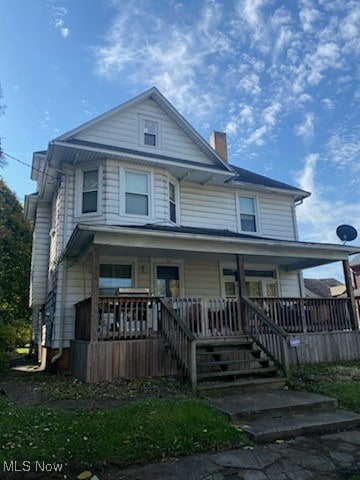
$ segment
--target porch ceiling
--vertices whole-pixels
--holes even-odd
[[[287,271],[300,270],[338,261],[347,260],[349,255],[360,253],[360,247],[353,247],[345,245],[312,243],[267,239],[238,234],[234,232],[186,228],[153,227],[147,226],[140,227],[126,226],[110,226],[78,225],[72,235],[65,250],[65,255],[72,258],[78,258],[89,252],[92,243],[101,245],[102,254],[112,256],[134,256],[168,258],[178,259],[182,258],[224,261],[233,260],[235,254],[242,254],[246,263],[253,264],[272,264],[282,268]]]

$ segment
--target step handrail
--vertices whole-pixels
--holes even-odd
[[[167,346],[172,354],[176,359],[178,364],[185,375],[189,378],[193,391],[196,391],[197,387],[197,376],[196,353],[196,338],[177,313],[161,298],[158,299],[161,306],[161,328],[164,335]]]
[[[283,371],[286,378],[289,378],[290,374],[290,368],[288,350],[288,333],[280,326],[276,324],[259,308],[247,297],[244,296],[240,299],[244,307],[245,319],[245,327],[246,333],[253,337],[256,343],[269,355],[271,359],[275,361]],[[250,318],[250,313],[255,314],[251,322]]]

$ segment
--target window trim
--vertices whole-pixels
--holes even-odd
[[[76,169],[75,176],[75,217],[91,217],[98,216],[102,214],[102,183],[101,179],[103,178],[103,166],[98,164],[94,165],[89,165],[81,167]],[[97,204],[97,210],[90,212],[83,212],[83,187],[84,173],[93,170],[97,170],[98,172]]]
[[[150,116],[146,116],[139,114],[139,144],[143,147],[148,148],[152,150],[154,149],[158,150],[161,149],[161,139],[162,135],[161,134],[162,128],[161,119],[154,117]],[[156,124],[157,128],[155,139],[155,145],[145,143],[145,122]]]
[[[177,225],[180,223],[180,200],[179,185],[178,181],[173,179],[174,178],[169,177],[167,186],[168,188],[167,192],[168,198],[168,219],[172,224]],[[174,222],[171,218],[171,212],[170,205],[172,202],[175,206],[175,220]],[[170,197],[170,185],[171,183],[174,187],[174,195],[175,197],[173,203]]]
[[[277,268],[265,268],[259,269],[252,266],[248,266],[245,268],[245,272],[259,272],[259,274],[262,272],[273,272],[273,276],[247,275],[245,277],[245,282],[251,282],[249,281],[259,282],[261,285],[261,298],[266,296],[266,283],[272,283],[275,285],[277,292],[277,296],[279,296],[280,288],[279,273]],[[221,297],[226,298],[225,286],[225,282],[227,277],[234,278],[230,275],[224,274],[224,270],[230,270],[236,272],[236,266],[233,264],[220,262],[219,267],[220,285],[221,293]],[[238,288],[237,283],[235,278],[236,297],[238,294]]]
[[[119,197],[120,201],[120,213],[128,218],[145,219],[153,219],[154,213],[154,173],[151,171],[139,169],[133,167],[121,166],[119,172],[120,170],[120,193]],[[147,215],[128,213],[126,211],[126,172],[147,175],[147,182],[148,190],[147,194],[148,202],[148,213]]]
[[[259,201],[257,196],[255,195],[246,195],[242,193],[238,193],[236,197],[236,206],[237,214],[238,230],[239,232],[251,235],[261,235],[260,226],[261,224],[260,220],[259,207]],[[255,219],[255,226],[256,230],[255,231],[243,230],[241,226],[241,215],[240,200],[241,198],[245,198],[252,199],[254,202],[254,207],[255,213],[254,211]]]
[[[184,261],[180,260],[165,258],[158,258],[150,257],[151,275],[151,291],[154,292],[156,291],[157,273],[157,267],[160,266],[179,267],[179,279],[180,283],[179,287],[180,293],[180,297],[185,297],[185,288],[184,265]]]

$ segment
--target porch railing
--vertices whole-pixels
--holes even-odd
[[[196,338],[177,313],[171,308],[166,300],[160,298],[160,314],[161,318],[162,332],[165,338],[166,345],[170,352],[176,359],[183,373],[189,380],[194,391],[196,390],[197,380],[196,355]]]
[[[148,338],[156,337],[160,335],[160,331],[158,309],[158,298],[151,296],[130,296],[99,297],[98,312],[97,340],[106,340]],[[75,340],[90,340],[90,298],[76,304]]]
[[[238,314],[238,302],[236,299],[220,298],[174,297],[166,299],[167,304],[175,311],[184,322],[187,327],[196,337],[215,336],[228,336],[242,334],[242,329],[241,320]]]
[[[288,334],[283,328],[276,324],[269,318],[265,314],[253,301],[243,296],[242,301],[242,308],[243,314],[246,318],[245,333],[252,337],[262,350],[266,352],[269,357],[282,369],[286,378],[290,376],[290,371],[288,355]]]
[[[300,298],[263,297],[259,298],[251,298],[252,303],[275,324],[279,326],[288,333],[300,333],[358,329],[358,325],[354,325],[351,313],[351,300],[347,298]],[[120,295],[99,298],[98,312],[97,340],[102,340],[143,338],[155,337],[160,335],[160,317],[159,298],[151,295]],[[176,314],[195,337],[235,336],[244,333],[245,322],[237,299],[186,297],[175,297],[163,299],[167,306]],[[90,340],[90,327],[91,299],[88,298],[76,304],[75,339]]]
[[[251,298],[252,302],[259,308],[276,324],[280,326],[289,333],[296,333],[317,332],[339,330],[352,330],[355,328],[351,313],[351,302],[350,298],[298,298],[265,297],[261,298]]]

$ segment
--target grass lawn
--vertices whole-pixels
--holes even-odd
[[[246,446],[251,444],[245,434],[234,427],[224,415],[189,394],[177,391],[173,381],[164,379],[153,382],[155,386],[150,388],[151,381],[135,382],[123,382],[91,386],[65,376],[48,376],[44,374],[31,374],[26,377],[26,385],[30,384],[43,395],[51,391],[53,399],[64,398],[88,398],[96,395],[101,398],[115,397],[116,393],[124,398],[131,397],[132,401],[121,406],[113,408],[90,410],[66,410],[57,408],[21,407],[10,403],[5,396],[0,396],[0,466],[5,461],[32,462],[41,461],[67,464],[66,469],[70,472],[80,472],[85,469],[100,470],[109,466],[122,466],[182,456],[199,452]],[[148,398],[136,400],[138,394],[144,388]],[[169,389],[164,387],[170,383]]]
[[[308,365],[294,369],[292,383],[292,387],[299,390],[304,390],[334,397],[338,399],[340,406],[360,413],[360,361],[355,362],[350,362],[339,364],[330,364]]]

